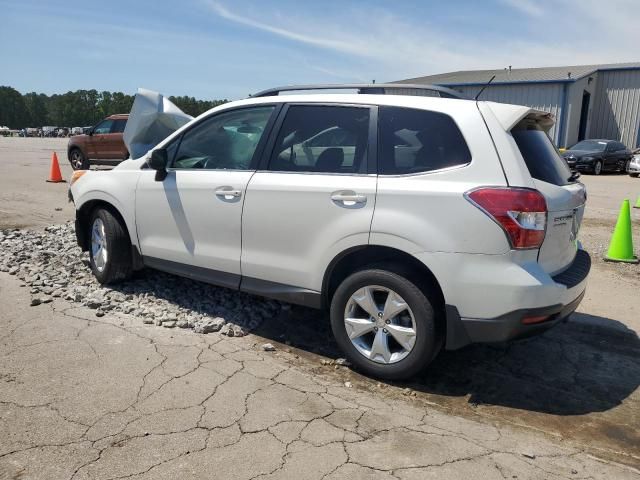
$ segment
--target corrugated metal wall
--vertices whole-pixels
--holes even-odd
[[[603,138],[620,140],[626,145],[631,148],[638,146],[640,130],[640,70],[619,70],[617,71],[599,71],[598,76],[598,81],[593,114],[591,118],[589,137],[594,138]]]
[[[558,143],[558,125],[562,108],[563,94],[563,83],[536,84],[528,83],[517,85],[489,85],[484,91],[481,97],[482,100],[488,100],[497,102],[529,106],[536,109],[552,113],[555,117],[556,123],[549,134],[556,144]],[[453,87],[472,99],[475,96],[481,87],[472,86],[474,87]]]

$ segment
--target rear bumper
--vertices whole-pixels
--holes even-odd
[[[541,333],[556,325],[570,316],[576,309],[582,300],[586,287],[586,281],[591,265],[591,260],[587,252],[579,249],[575,259],[568,269],[558,275],[548,278],[554,283],[556,292],[552,295],[548,284],[542,285],[538,288],[531,286],[531,296],[540,299],[540,292],[543,287],[549,301],[548,304],[539,306],[518,309],[490,318],[477,318],[461,316],[456,306],[446,305],[447,325],[447,334],[445,348],[449,350],[454,350],[472,343],[498,343],[527,337]],[[542,322],[529,324],[523,323],[523,319],[530,319],[534,317],[546,317]]]

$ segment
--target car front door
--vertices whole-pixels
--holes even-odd
[[[112,135],[111,131],[115,121],[111,119],[105,119],[93,128],[90,142],[89,157],[93,159],[105,159],[114,158],[110,156],[111,148],[110,144]]]
[[[240,279],[241,227],[242,210],[247,183],[255,171],[275,107],[271,104],[224,111],[204,119],[189,128],[166,147],[169,164],[166,178],[158,181],[155,170],[147,169],[141,173],[136,192],[136,222],[141,253],[145,264],[152,267],[237,289]]]
[[[376,152],[374,147],[376,107],[334,105],[293,104],[285,107],[279,117],[277,135],[273,135],[268,148],[269,155],[248,184],[242,222],[242,290],[254,293],[263,293],[287,300],[318,305],[324,271],[333,258],[350,248],[368,244],[370,227],[373,215],[377,179],[374,166]],[[312,140],[323,132],[331,132],[331,136],[342,141],[329,144]]]
[[[123,133],[126,126],[127,119],[116,119],[112,128],[110,138],[110,144],[109,149],[113,159],[126,159],[129,155],[123,140]]]

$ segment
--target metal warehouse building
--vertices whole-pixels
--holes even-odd
[[[557,67],[470,71],[462,71],[408,79],[396,83],[433,84],[454,88],[472,99],[494,74],[496,79],[484,90],[481,99],[500,102],[525,105],[554,114],[557,122],[550,134],[558,147],[568,147],[585,138],[602,138],[619,140],[631,148],[640,146],[640,63],[589,65]]]

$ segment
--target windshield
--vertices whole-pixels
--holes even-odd
[[[580,142],[573,146],[570,150],[575,150],[596,151],[604,151],[608,142],[591,140],[586,140]]]

